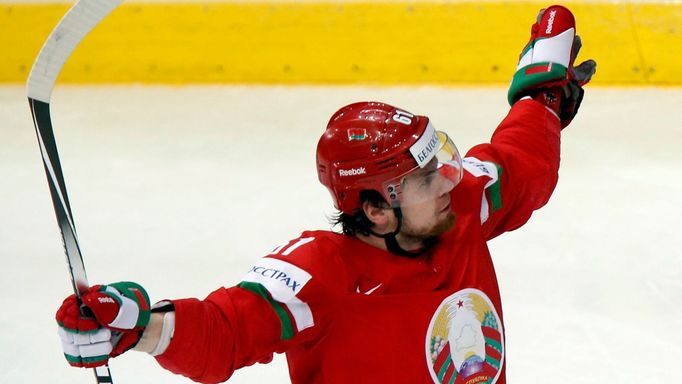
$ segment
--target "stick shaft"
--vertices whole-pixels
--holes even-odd
[[[122,0],[79,0],[65,15],[47,38],[32,67],[27,83],[27,93],[46,174],[57,221],[60,229],[70,275],[74,291],[78,297],[89,287],[87,276],[80,248],[59,158],[51,120],[49,104],[54,84],[64,64],[76,47],[94,27],[122,2]],[[113,382],[108,364],[93,369],[97,383],[108,384]]]

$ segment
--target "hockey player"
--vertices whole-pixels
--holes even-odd
[[[148,295],[140,285],[128,282],[94,286],[81,299],[95,318],[83,316],[74,295],[65,300],[56,315],[66,359],[73,366],[94,367],[132,348],[153,354],[162,367],[200,382],[214,383],[227,380],[235,369],[271,360],[273,353],[286,353],[292,383],[505,383],[505,339],[501,302],[493,264],[485,242],[524,224],[534,210],[546,204],[558,179],[560,131],[572,121],[584,96],[582,86],[589,81],[597,65],[592,61],[572,66],[580,46],[572,13],[559,5],[541,11],[519,63],[508,94],[511,110],[492,135],[491,142],[473,147],[462,159],[452,141],[426,118],[379,102],[362,102],[345,106],[332,116],[316,150],[319,181],[328,188],[339,212],[336,220],[343,232],[307,231],[257,262],[237,286],[217,289],[202,301],[194,298],[164,301],[151,306]]]

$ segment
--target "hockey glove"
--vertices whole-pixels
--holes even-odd
[[[59,326],[58,331],[61,339],[65,357],[70,365],[80,367],[93,367],[106,364],[110,358],[119,355],[135,346],[139,340],[150,318],[149,298],[146,292],[140,285],[129,282],[121,282],[108,285],[100,285],[94,286],[81,296],[83,310],[75,294],[66,298],[56,314],[56,319]],[[84,316],[83,311],[89,314]]]
[[[572,13],[565,7],[555,5],[540,11],[537,18],[537,22],[532,26],[530,40],[521,53],[516,72],[513,77],[508,94],[508,100],[511,105],[523,97],[528,96],[542,102],[560,118],[563,127],[567,126],[576,115],[584,93],[582,86],[588,83],[596,71],[596,61],[588,60],[574,67],[574,62],[582,45],[580,37],[576,35],[575,19]]]

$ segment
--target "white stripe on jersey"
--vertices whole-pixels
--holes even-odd
[[[482,195],[480,216],[481,224],[485,223],[489,217],[490,213],[490,208],[486,197],[485,190],[497,182],[499,177],[497,166],[491,162],[485,162],[473,157],[466,157],[462,159],[463,164],[463,168],[477,178],[483,176],[489,177],[490,179],[485,185]]]

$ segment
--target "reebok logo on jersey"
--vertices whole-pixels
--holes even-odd
[[[253,266],[250,272],[258,274],[267,278],[274,279],[282,282],[290,289],[295,293],[300,289],[302,283],[298,282],[286,273],[282,271],[275,269],[262,267],[258,266]]]
[[[545,31],[546,34],[551,34],[553,27],[554,19],[555,21],[556,10],[551,10],[550,13],[547,27]]]
[[[339,170],[339,176],[353,176],[362,175],[367,173],[365,168],[363,167],[358,167],[360,168],[355,168],[346,170],[342,169]]]

